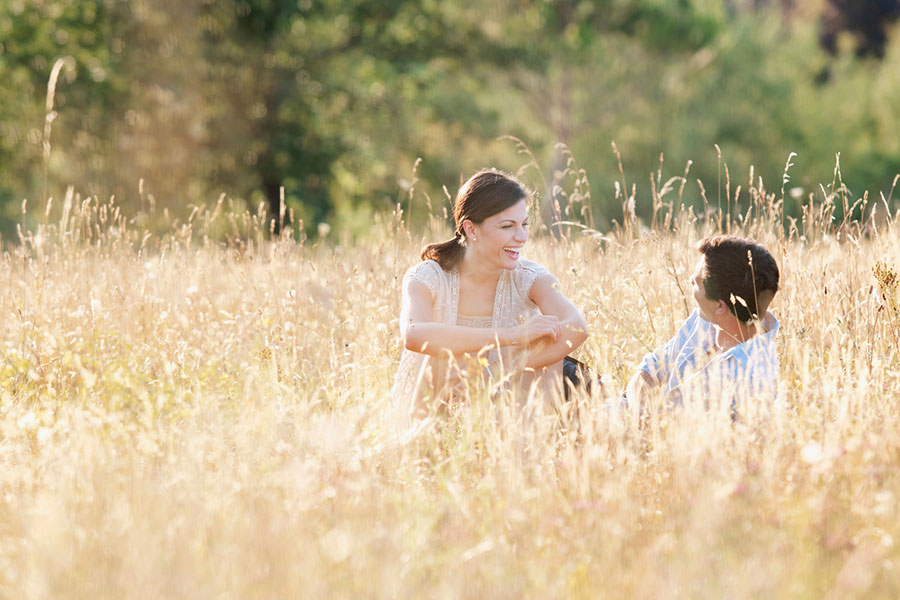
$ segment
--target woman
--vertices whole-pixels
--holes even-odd
[[[492,170],[477,172],[459,188],[454,205],[455,236],[446,242],[428,245],[421,251],[422,262],[409,269],[403,279],[400,325],[405,347],[393,388],[393,397],[410,402],[414,413],[428,411],[424,401],[430,395],[446,401],[465,384],[467,356],[488,358],[484,370],[493,375],[510,374],[526,387],[536,382],[546,390],[561,385],[563,359],[586,340],[586,323],[577,308],[560,292],[557,279],[542,266],[519,257],[528,236],[528,190],[512,176]]]

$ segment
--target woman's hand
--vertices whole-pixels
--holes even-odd
[[[580,312],[560,291],[559,282],[548,272],[537,278],[532,286],[529,297],[540,310],[544,319],[553,315],[556,335],[543,338],[540,347],[529,348],[529,353],[525,366],[537,369],[546,367],[561,368],[561,361],[581,345],[587,337],[587,326]]]
[[[523,324],[512,328],[511,342],[515,345],[527,345],[543,337],[550,337],[554,343],[559,339],[560,331],[560,321],[556,316],[550,315],[536,315]]]

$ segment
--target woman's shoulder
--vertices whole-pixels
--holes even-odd
[[[529,293],[532,286],[540,277],[547,275],[552,276],[548,269],[536,262],[524,259],[520,259],[514,271],[514,276],[519,287],[525,294]]]
[[[414,265],[407,270],[404,279],[421,283],[433,292],[440,281],[449,274],[442,269],[439,263],[432,259],[428,259]]]
[[[549,270],[540,264],[536,262],[522,258],[518,262],[515,271],[523,273],[541,273],[539,274],[549,273]]]
[[[432,259],[428,259],[411,266],[406,273],[432,274],[439,275],[445,273],[439,263]]]
[[[520,259],[515,271],[518,277],[523,278],[530,279],[532,282],[543,275],[551,275],[550,271],[542,265],[536,262],[525,259]]]

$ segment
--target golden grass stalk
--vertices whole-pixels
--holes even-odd
[[[42,240],[24,230],[20,256],[3,253],[0,331],[5,342],[0,377],[0,596],[65,597],[588,597],[657,598],[672,595],[726,597],[895,597],[899,591],[900,481],[895,464],[900,453],[900,354],[892,333],[897,316],[885,306],[893,265],[900,264],[900,231],[887,222],[877,230],[845,228],[837,241],[833,224],[816,221],[816,238],[780,232],[777,207],[762,205],[732,226],[771,248],[782,248],[783,287],[771,307],[782,323],[780,401],[776,405],[747,404],[733,425],[726,410],[695,406],[654,415],[646,429],[602,395],[580,397],[557,416],[526,419],[506,397],[493,400],[477,390],[444,419],[406,430],[389,394],[398,355],[399,277],[426,240],[447,238],[443,220],[418,233],[388,218],[373,225],[372,236],[348,245],[268,239],[266,214],[229,212],[224,200],[157,234],[131,223],[117,207],[73,194],[65,200],[62,220],[47,225]],[[558,275],[564,292],[584,311],[592,336],[577,356],[608,377],[608,390],[621,390],[646,349],[666,341],[687,314],[681,281],[689,278],[697,239],[716,232],[717,217],[677,210],[660,218],[673,228],[638,236],[630,229],[531,239],[527,254]],[[753,196],[761,202],[773,199],[757,182]],[[19,310],[23,292],[31,300],[27,313]]]
[[[57,115],[54,109],[54,103],[58,78],[63,67],[70,63],[74,63],[74,59],[70,57],[61,57],[56,59],[53,66],[48,80],[45,107],[45,114],[42,138],[42,198],[45,215],[48,211],[49,207],[48,202],[49,202],[47,190],[49,164],[51,149],[51,138],[52,124]]]

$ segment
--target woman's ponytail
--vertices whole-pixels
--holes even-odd
[[[465,250],[461,237],[457,236],[445,242],[430,244],[423,248],[421,254],[421,260],[436,260],[444,271],[450,271],[460,263],[464,256]]]

